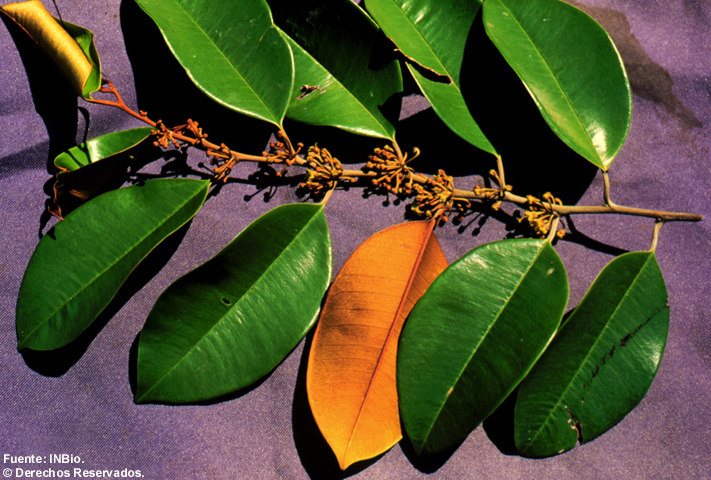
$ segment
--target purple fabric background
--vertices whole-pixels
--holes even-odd
[[[415,466],[399,444],[377,460],[339,474],[334,459],[317,434],[304,399],[302,344],[260,385],[241,396],[217,404],[179,407],[133,404],[130,380],[131,347],[154,300],[172,281],[213,255],[258,215],[282,203],[299,200],[290,187],[279,187],[268,203],[253,185],[232,181],[200,211],[182,240],[152,258],[154,267],[137,271],[105,327],[87,340],[84,353],[68,362],[66,355],[24,357],[16,351],[15,304],[23,273],[38,239],[44,208],[48,158],[86,139],[140,124],[114,109],[77,102],[36,48],[13,29],[0,25],[0,425],[0,454],[24,455],[75,454],[84,459],[84,469],[140,469],[148,479],[292,479],[345,477],[364,479],[464,478],[517,479],[662,479],[711,478],[711,342],[709,338],[709,262],[711,239],[708,220],[697,224],[672,223],[663,227],[657,254],[669,293],[672,314],[669,340],[658,376],[641,404],[616,427],[598,439],[555,458],[535,461],[501,453],[480,427],[443,464]],[[710,215],[711,81],[711,4],[704,0],[583,0],[579,4],[611,31],[627,64],[634,91],[634,113],[628,141],[611,169],[612,197],[619,204]],[[169,124],[184,123],[188,115],[201,122],[212,137],[242,151],[259,152],[268,143],[270,128],[235,115],[220,119],[204,97],[191,87],[150,24],[129,0],[84,1],[56,0],[64,19],[93,30],[105,72],[132,107],[138,106]],[[567,267],[571,288],[570,309],[577,304],[601,268],[619,252],[649,248],[652,220],[612,216],[574,217],[575,233],[555,246]],[[361,241],[382,228],[402,221],[403,206],[382,206],[383,197],[363,198],[359,189],[336,192],[326,208],[334,246],[335,272]],[[489,218],[474,236],[475,222],[461,233],[451,223],[437,232],[450,262],[482,243],[506,237],[505,223]],[[334,137],[339,145],[320,143],[344,161],[363,161],[373,142],[347,135]],[[546,172],[547,152],[534,142],[524,145],[534,170],[577,185],[576,169]],[[442,133],[443,150],[463,149],[461,161],[452,168],[463,173],[485,172],[491,165],[469,167],[471,150]],[[600,175],[582,182],[580,204],[599,204],[603,193]],[[406,97],[403,118],[424,107],[419,97]],[[527,183],[510,168],[510,181],[516,190]],[[236,170],[235,176],[243,179],[256,169],[249,164]],[[166,93],[179,86],[188,100],[181,102]],[[459,186],[481,182],[481,177],[456,178]],[[189,163],[194,166],[205,157],[192,153]],[[430,109],[412,117],[429,119]],[[55,11],[51,1],[43,0],[50,13]],[[511,128],[515,142],[520,132]]]

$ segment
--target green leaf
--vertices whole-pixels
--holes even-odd
[[[93,41],[93,32],[82,27],[64,21],[58,20],[58,22],[74,39],[80,47],[92,67],[91,71],[86,79],[81,91],[81,96],[87,100],[91,99],[91,94],[100,89],[102,79],[101,70],[101,66],[99,57]]]
[[[412,66],[408,65],[411,73],[435,111],[448,127],[473,145],[495,155],[496,151],[479,127],[469,111],[461,92],[460,77],[466,41],[469,32],[481,7],[481,1],[474,0],[365,0],[368,11],[375,19],[388,37],[392,39],[402,53],[420,65],[438,74],[449,78],[442,82],[428,79]]]
[[[437,74],[449,76],[458,85],[464,48],[469,31],[481,6],[481,2],[477,0],[365,0],[366,6],[369,12],[378,23],[388,37],[392,39],[404,55]]]
[[[462,138],[480,149],[497,156],[497,151],[484,134],[472,116],[461,93],[459,86],[452,83],[443,83],[431,80],[420,74],[412,65],[407,66],[424,95],[440,118],[449,128]]]
[[[383,105],[394,95],[403,90],[402,76],[398,61],[387,51],[387,47],[378,43],[380,35],[378,27],[359,7],[349,0],[314,1],[294,2],[286,0],[268,0],[277,23],[290,43],[294,56],[296,75],[287,117],[309,124],[334,126],[359,134],[390,139],[394,138],[395,128],[382,110]]]
[[[16,313],[16,319],[19,348],[42,350],[56,349],[72,341],[93,322],[114,296],[130,273],[153,248],[192,218],[206,199],[209,182],[186,179],[151,180],[140,186],[134,186],[106,193],[83,205],[54,226],[41,240],[30,261],[21,284]]]
[[[614,426],[638,404],[647,392],[658,369],[665,347],[669,325],[669,314],[666,286],[653,252],[635,252],[621,255],[603,269],[582,301],[558,333],[548,349],[521,385],[515,408],[515,443],[520,454],[529,457],[551,456],[573,448],[576,444],[591,441]]]
[[[575,151],[606,172],[623,145],[629,129],[632,107],[631,91],[622,60],[607,32],[594,20],[585,13],[559,0],[488,0],[484,3],[483,18],[487,34],[526,86],[547,123],[560,138]]]
[[[264,0],[242,0],[238,2],[227,0],[212,0],[208,2],[196,2],[188,0],[136,0],[139,6],[154,20],[177,59],[197,86],[217,102],[229,108],[280,126],[287,108],[293,85],[293,59],[289,46],[273,23],[270,11]]]
[[[322,205],[306,204],[292,204],[279,207],[263,215],[251,224],[214,258],[178,280],[163,293],[152,310],[140,335],[138,351],[136,402],[188,403],[211,399],[233,392],[250,385],[271,371],[296,345],[314,324],[320,308],[320,304],[332,275],[332,258],[330,238]]]
[[[57,168],[65,172],[71,172],[95,162],[99,161],[117,154],[129,149],[146,139],[151,133],[152,127],[142,127],[109,134],[87,141],[62,153],[55,158],[54,163]]]
[[[59,171],[53,187],[54,197],[49,207],[51,213],[61,218],[82,203],[106,191],[119,188],[125,182],[125,175],[132,161],[128,155],[120,155],[148,137],[152,129],[149,126],[105,135],[89,141],[62,153],[55,158],[54,163]]]
[[[488,416],[509,394],[525,376],[552,338],[558,326],[568,299],[568,283],[564,266],[550,243],[542,240],[514,239],[487,244],[473,250],[452,265],[435,280],[413,310],[404,327],[398,353],[397,378],[402,420],[411,442],[418,453],[430,454],[444,450],[462,440]]]

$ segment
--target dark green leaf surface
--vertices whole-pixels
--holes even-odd
[[[629,129],[632,106],[630,86],[621,58],[609,36],[599,24],[585,13],[559,0],[488,0],[484,3],[483,18],[487,33],[507,61],[525,84],[546,121],[559,137],[575,151],[603,170],[607,170],[624,143]]]
[[[658,369],[666,343],[669,324],[669,312],[666,287],[654,254],[650,252],[626,253],[612,261],[600,274],[582,301],[561,329],[548,349],[521,385],[515,409],[515,442],[520,454],[529,457],[543,457],[557,454],[594,439],[615,425],[640,402],[649,388]]]
[[[473,145],[489,153],[496,155],[497,151],[483,133],[472,116],[458,86],[452,83],[442,83],[431,80],[422,75],[412,66],[408,65],[410,71],[421,90],[430,103],[437,114],[450,129]]]
[[[405,325],[399,346],[397,378],[402,420],[411,442],[418,453],[430,454],[447,448],[462,440],[500,404],[524,377],[541,354],[557,329],[568,299],[567,275],[558,255],[548,242],[541,240],[515,239],[497,242],[478,247],[453,264],[438,277],[415,307]]]
[[[212,0],[208,2],[198,2],[187,0],[136,0],[140,7],[155,21],[169,46],[194,83],[216,101],[229,108],[280,126],[288,104],[293,85],[293,58],[287,43],[273,23],[269,9],[264,0],[242,0],[238,2],[227,0]]]
[[[418,84],[435,111],[450,129],[472,144],[492,154],[497,153],[472,117],[462,95],[460,87],[460,78],[466,40],[470,30],[481,7],[481,2],[474,0],[366,0],[366,5],[370,14],[374,17],[387,36],[391,38],[402,52],[411,59],[424,67],[449,78],[440,83],[426,78],[412,67],[408,66]]]
[[[85,204],[70,214],[42,238],[29,263],[19,293],[16,318],[19,348],[42,350],[56,349],[70,342],[89,326],[115,295],[132,270],[156,245],[191,219],[206,199],[209,182],[185,179],[150,180],[141,186],[134,186],[106,193]]]
[[[101,86],[101,66],[99,57],[93,41],[93,32],[82,27],[64,21],[58,20],[58,22],[76,41],[88,59],[92,66],[92,70],[83,87],[81,94],[84,99],[90,99],[92,93],[98,90]]]
[[[464,48],[469,31],[481,6],[481,1],[475,0],[365,0],[368,11],[378,23],[388,37],[392,39],[404,54],[421,65],[439,74],[449,76],[458,85]]]
[[[335,126],[358,134],[393,139],[396,129],[383,111],[384,104],[403,89],[399,64],[386,44],[381,44],[379,28],[359,7],[349,0],[332,0],[325,2],[310,0],[299,2],[284,0],[267,0],[274,13],[275,21],[289,39],[294,56],[296,77],[287,116],[292,119],[310,124]]]
[[[122,152],[136,145],[148,137],[152,129],[151,127],[142,127],[108,134],[88,141],[70,149],[62,153],[55,158],[54,163],[60,170],[70,172],[90,164]]]
[[[330,238],[322,205],[306,204],[293,204],[279,207],[258,218],[215,257],[177,281],[162,294],[152,310],[140,335],[138,351],[137,402],[185,403],[211,399],[248,386],[271,371],[299,342],[315,322],[323,295],[331,279],[332,261]]]

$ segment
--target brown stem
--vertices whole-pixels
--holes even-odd
[[[688,221],[697,222],[703,220],[703,215],[694,214],[667,212],[629,207],[619,206],[614,204],[610,205],[594,206],[581,206],[555,205],[551,204],[551,209],[560,215],[583,214],[613,214],[639,216],[654,218],[666,221]],[[524,207],[528,206],[528,199],[523,197],[506,191],[502,200],[503,201]],[[456,198],[482,200],[488,199],[485,195],[478,195],[474,192],[457,189],[455,189],[452,195]],[[344,170],[341,177],[362,178],[372,178],[378,175],[374,172],[365,173],[361,171],[353,170]],[[421,184],[427,184],[428,178],[416,173],[413,177],[413,182]]]
[[[392,143],[393,146],[399,161],[402,162],[404,162],[403,155],[401,150],[397,142],[396,142],[393,138]]]
[[[659,233],[661,228],[665,222],[662,220],[658,220],[655,224],[653,232],[651,245],[650,250],[651,252],[655,252],[658,243]]]
[[[500,155],[496,155],[497,166],[498,176],[499,174],[499,179],[501,183],[499,187],[502,191],[506,189],[506,184],[505,180],[503,164],[502,159]]]
[[[118,91],[114,86],[111,81],[104,79],[104,83],[98,92],[113,94],[116,100],[97,99],[93,98],[87,100],[93,103],[116,107],[136,118],[153,127],[158,127],[158,123],[152,120],[143,112],[136,112],[126,105]],[[205,138],[195,138],[184,135],[179,132],[173,132],[173,137],[190,145],[205,150],[221,151],[221,146],[206,140]],[[265,163],[270,163],[267,158],[260,156],[250,155],[230,150],[230,156],[235,162],[246,161]],[[306,162],[300,161],[295,164],[300,165]],[[289,147],[293,149],[289,143]]]
[[[560,217],[556,216],[553,220],[552,225],[551,223],[549,234],[547,238],[547,241],[552,244],[553,239],[555,238],[558,232],[558,226],[560,221]]]
[[[123,100],[119,93],[110,80],[104,79],[102,85],[98,91],[102,93],[108,93],[114,95],[115,100],[89,98],[88,101],[93,103],[116,107],[122,110],[132,116],[148,124],[153,127],[157,127],[157,124],[151,120],[144,114],[138,113],[129,108]]]
[[[610,185],[608,173],[603,171],[604,189],[604,206],[581,206],[551,205],[552,210],[559,215],[584,214],[613,214],[649,217],[664,221],[690,221],[697,222],[703,220],[703,215],[667,212],[629,207],[619,206],[610,201]],[[158,127],[158,123],[150,120],[144,112],[137,113],[127,106],[114,86],[110,81],[105,79],[99,92],[113,94],[116,100],[96,99],[90,98],[90,102],[116,107],[153,127]],[[190,145],[205,150],[224,151],[222,146],[208,141],[204,138],[195,138],[184,135],[179,132],[172,132],[173,137]],[[262,163],[274,163],[267,157],[250,155],[237,152],[228,149],[230,157],[234,163],[241,161],[248,161]],[[341,177],[349,180],[355,178],[372,178],[378,176],[376,172],[364,172],[357,170],[344,170]],[[528,206],[528,199],[506,191],[500,200],[524,207]],[[487,200],[487,196],[468,191],[454,189],[453,197],[463,199]],[[281,131],[286,146],[294,157],[293,164],[299,166],[305,166],[307,162],[297,156],[292,144],[287,135]],[[502,189],[505,188],[504,170],[501,158],[497,156],[497,167]],[[413,174],[412,181],[419,184],[427,184],[431,181],[422,174]],[[402,162],[403,156],[401,150],[397,142],[393,141],[393,146],[398,157]]]
[[[611,201],[610,194],[610,183],[609,176],[608,172],[604,171],[602,172],[604,185],[603,200],[603,204],[612,208],[614,208],[617,206]]]
[[[292,143],[290,139],[286,133],[282,128],[279,132],[279,136],[284,142],[288,149],[289,153],[292,157],[296,158],[297,152],[294,148]]]
[[[551,209],[560,215],[583,214],[613,214],[639,216],[654,218],[666,221],[688,221],[697,222],[703,220],[703,215],[660,211],[615,205],[589,206],[551,205]],[[504,201],[522,206],[528,205],[528,199],[506,191],[503,200]],[[482,195],[477,195],[472,192],[454,189],[454,196],[463,198],[474,199],[481,199]]]

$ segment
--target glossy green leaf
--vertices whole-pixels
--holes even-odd
[[[413,310],[404,327],[399,347],[397,371],[398,392],[403,423],[415,450],[422,455],[441,451],[464,439],[475,428],[503,401],[525,376],[552,338],[561,320],[568,298],[567,276],[563,264],[550,243],[542,240],[512,239],[484,245],[473,250],[452,265],[435,280]]]
[[[622,255],[606,266],[519,389],[515,410],[515,443],[520,454],[529,457],[547,457],[571,449],[578,443],[591,441],[614,426],[641,401],[649,388],[661,362],[669,327],[669,311],[666,286],[653,252],[635,252]]]
[[[294,348],[315,322],[324,293],[331,279],[332,267],[331,243],[322,205],[306,204],[292,204],[279,207],[258,218],[215,257],[172,284],[160,297],[152,310],[140,335],[138,351],[136,402],[188,403],[216,398],[248,386],[268,373]]]
[[[383,105],[394,95],[402,91],[402,76],[399,64],[385,45],[379,44],[379,28],[358,6],[349,0],[314,1],[294,2],[287,0],[267,0],[274,13],[275,21],[289,41],[294,55],[295,69],[295,80],[287,117],[309,124],[334,126],[358,134],[393,139],[396,129],[383,111]]]
[[[118,188],[123,184],[131,159],[128,155],[120,155],[124,152],[135,146],[149,136],[151,131],[151,127],[143,127],[106,135],[91,140],[60,154],[55,158],[54,163],[58,170],[58,174],[53,187],[54,196],[48,208],[53,215],[62,218],[80,204],[108,190]]]
[[[440,82],[428,79],[412,66],[408,65],[413,76],[435,111],[448,127],[473,145],[495,155],[496,151],[479,127],[469,111],[461,92],[460,77],[466,40],[470,30],[481,7],[481,2],[477,0],[365,0],[368,11],[375,19],[388,37],[392,39],[402,53],[422,66],[448,78]]]
[[[81,90],[81,94],[84,99],[90,99],[92,93],[97,91],[101,86],[102,79],[100,59],[93,40],[94,39],[93,32],[82,27],[66,22],[59,20],[60,25],[71,35],[80,47],[87,59],[91,63],[92,68]]]
[[[293,85],[293,59],[289,46],[273,23],[270,11],[264,0],[242,0],[238,2],[227,0],[212,0],[208,2],[196,2],[188,0],[135,0],[139,5],[156,23],[170,48],[195,84],[217,102],[229,108],[280,126],[287,108]]]
[[[431,80],[421,74],[412,66],[407,66],[424,95],[440,118],[452,131],[473,145],[489,153],[497,155],[497,151],[484,134],[472,116],[461,93],[459,86],[452,83],[443,83]]]
[[[145,139],[150,135],[152,127],[142,127],[109,134],[87,141],[62,153],[55,158],[54,163],[57,168],[65,172],[71,172],[95,162],[112,156],[122,152],[136,145]]]
[[[89,326],[113,298],[129,274],[156,245],[191,219],[199,209],[206,198],[209,182],[187,179],[150,180],[143,185],[124,188],[106,193],[83,205],[54,226],[41,240],[30,261],[21,285],[16,313],[19,349],[49,350],[58,348],[70,342]]]
[[[564,142],[582,156],[603,170],[607,170],[624,143],[629,129],[632,107],[631,91],[622,60],[610,37],[601,26],[584,12],[559,0],[488,0],[484,3],[483,18],[487,34],[526,86],[547,123]]]

